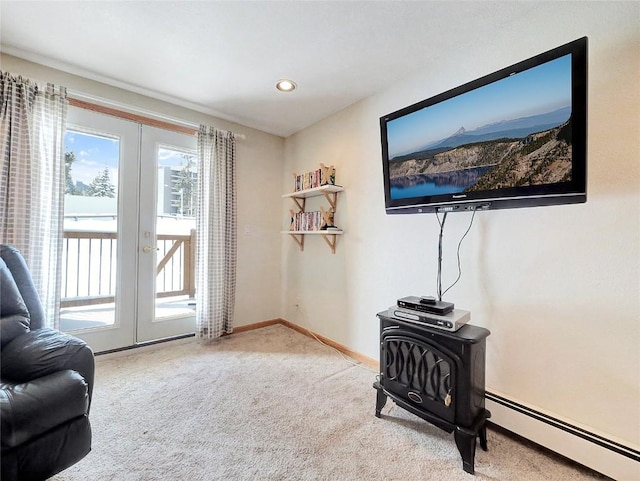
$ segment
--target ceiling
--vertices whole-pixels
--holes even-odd
[[[442,1],[405,2],[389,1],[224,1],[61,1],[30,2],[1,0],[0,5],[0,49],[5,53],[183,106],[227,120],[285,137],[306,127],[421,70],[435,68],[455,52],[471,55],[494,38],[496,33],[532,12],[538,2]],[[284,94],[275,89],[275,82],[282,78],[293,79],[299,87],[293,92]]]

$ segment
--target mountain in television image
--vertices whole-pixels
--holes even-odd
[[[428,158],[430,155],[463,145],[479,142],[504,138],[510,138],[514,139],[523,138],[531,134],[547,130],[560,125],[568,121],[571,115],[571,107],[567,106],[550,112],[521,118],[506,120],[485,125],[469,131],[462,126],[454,133],[446,138],[431,142],[407,154],[394,156],[389,162],[403,161],[412,158]]]
[[[471,140],[468,132],[463,129],[422,151],[396,157],[388,164],[391,186],[391,196],[395,199],[467,192],[533,185],[550,184],[570,181],[572,165],[571,117],[559,125],[522,134],[532,128],[525,124],[534,117],[484,126],[483,141]],[[560,112],[556,111],[536,117],[540,119]],[[455,145],[464,136],[468,142]],[[473,139],[478,138],[477,129]],[[496,140],[490,137],[498,134]],[[500,130],[501,125],[508,130]]]
[[[551,112],[517,119],[503,121],[486,125],[470,131],[466,131],[463,127],[451,136],[436,143],[436,145],[430,145],[429,148],[455,147],[465,144],[490,140],[495,140],[501,138],[522,138],[533,133],[544,131],[562,124],[568,120],[571,114],[571,107],[568,106]]]

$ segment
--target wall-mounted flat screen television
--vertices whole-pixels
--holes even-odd
[[[578,203],[586,202],[587,149],[587,38],[584,37],[382,117],[380,121],[386,213],[446,212]]]

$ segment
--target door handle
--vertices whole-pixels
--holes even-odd
[[[142,249],[144,253],[149,253],[153,251],[155,249],[155,250],[159,250],[159,248],[155,248],[153,246],[149,245],[144,245]]]

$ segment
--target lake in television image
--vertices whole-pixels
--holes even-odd
[[[397,199],[566,182],[571,180],[572,157],[571,120],[571,56],[568,55],[392,120],[387,123],[387,138],[391,199]]]

